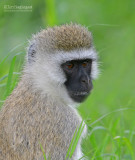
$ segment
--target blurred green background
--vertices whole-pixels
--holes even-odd
[[[117,159],[124,160],[124,159],[131,160],[129,159],[135,160],[135,113],[135,0],[66,0],[44,0],[40,1],[32,0],[1,0],[0,3],[0,105],[2,106],[3,102],[6,97],[13,89],[17,83],[25,56],[27,44],[33,33],[39,32],[39,30],[48,26],[59,25],[72,22],[84,25],[92,32],[94,41],[95,47],[99,55],[100,66],[101,74],[98,79],[94,82],[94,89],[90,97],[78,109],[83,118],[86,120],[89,130],[89,134],[83,143],[83,153],[94,159],[109,160]],[[32,6],[32,11],[28,10],[22,11],[21,10],[15,11],[8,11],[5,9],[5,5],[13,5]],[[12,58],[16,55],[16,61]],[[15,73],[12,75],[12,70]],[[110,113],[109,116],[105,114]],[[93,123],[96,121],[97,119],[97,123]]]

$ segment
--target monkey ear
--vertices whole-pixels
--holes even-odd
[[[28,62],[30,63],[35,62],[36,58],[36,52],[34,48],[34,44],[30,45],[30,46],[28,50]]]

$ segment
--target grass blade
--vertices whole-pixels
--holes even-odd
[[[115,110],[111,112],[105,114],[99,118],[89,125],[90,127],[100,121],[104,118],[112,114],[113,113],[124,111],[129,110],[135,110],[135,109],[131,108],[122,108]]]
[[[133,159],[135,159],[134,150],[134,149],[131,143],[128,138],[119,136],[117,136],[113,138],[116,139],[114,140],[121,141],[122,139],[123,145],[123,146],[127,146],[127,147],[130,152]]]
[[[78,127],[77,127],[75,131],[72,139],[69,147],[67,152],[65,160],[70,156],[70,151],[71,153],[72,146],[74,142],[77,131]]]
[[[0,66],[4,63],[11,54],[11,53],[24,44],[25,43],[21,44],[20,44],[16,46],[12,49],[11,49],[7,55],[6,55],[0,63]],[[19,53],[20,54],[23,52]]]
[[[66,160],[68,156],[70,159],[72,157],[75,150],[78,142],[82,133],[83,130],[85,126],[84,121],[82,121],[78,129],[78,127],[77,127],[74,134],[70,145],[67,153]]]
[[[8,76],[8,74],[4,75],[1,79],[0,77],[0,82],[7,78]],[[13,72],[13,74],[18,75],[19,75],[21,74],[17,72]]]
[[[76,137],[75,141],[73,145],[72,150],[70,155],[70,159],[71,158],[76,148],[78,142],[80,138],[82,133],[85,126],[84,121],[82,121],[79,127]]]
[[[44,160],[47,160],[44,149],[43,148],[40,142],[40,147],[42,151],[44,158]]]
[[[15,65],[16,57],[18,56],[14,56],[11,63],[9,71],[7,83],[6,88],[6,92],[5,96],[9,95],[9,94],[11,90],[11,85],[13,74],[14,69]]]
[[[8,76],[8,74],[4,75],[1,79],[0,77],[0,82],[7,78]]]

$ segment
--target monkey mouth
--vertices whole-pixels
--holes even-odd
[[[81,92],[74,92],[70,93],[70,97],[76,102],[79,102],[80,103],[84,101],[88,96],[90,92],[83,91]]]
[[[86,96],[90,93],[86,92],[76,92],[72,95],[77,96]]]

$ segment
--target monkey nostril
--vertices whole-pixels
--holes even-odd
[[[83,78],[81,80],[82,83],[88,83],[87,79]]]

